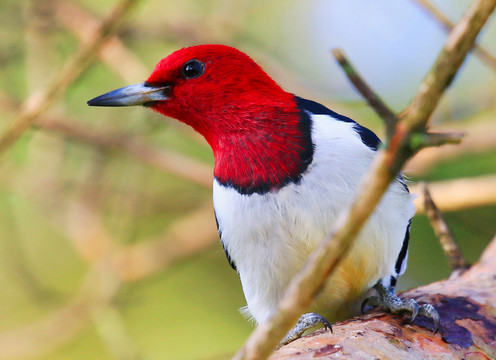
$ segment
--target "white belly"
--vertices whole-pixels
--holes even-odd
[[[374,155],[350,129],[351,123],[332,121],[326,116],[314,115],[312,137],[316,146],[313,161],[298,184],[291,183],[278,191],[265,194],[242,195],[232,188],[225,187],[214,181],[214,205],[224,245],[235,264],[240,276],[249,314],[259,323],[264,322],[273,312],[288,283],[301,267],[310,253],[330,232],[339,213],[351,200],[361,177],[367,169]],[[402,245],[409,219],[414,215],[414,208],[410,196],[397,181],[392,185],[374,213],[360,233],[352,250],[337,272],[329,281],[313,307],[332,321],[352,302],[381,278],[394,274],[394,266]]]

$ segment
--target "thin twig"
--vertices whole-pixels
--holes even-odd
[[[428,187],[426,183],[422,183],[421,186],[423,191],[424,203],[426,214],[436,235],[439,239],[442,248],[448,259],[453,272],[468,268],[467,263],[462,254],[443,216],[432,199]]]
[[[333,49],[332,53],[342,68],[349,79],[362,96],[367,100],[369,104],[384,121],[385,121],[387,138],[390,138],[394,132],[395,127],[398,120],[395,114],[371,88],[362,77],[347,58],[343,50],[344,49]]]
[[[479,31],[495,7],[495,0],[475,0],[467,10],[461,20],[453,29],[449,35],[442,51],[421,85],[414,99],[406,109],[402,113],[401,119],[404,119],[406,125],[413,128],[418,123],[425,123],[432,113],[444,93],[445,89],[449,87],[456,75],[456,71],[461,65],[474,44]]]
[[[436,201],[436,206],[442,211],[458,211],[463,209],[467,209],[485,206],[494,206],[496,203],[496,175],[487,175],[483,176],[434,182],[429,184],[430,192]],[[421,186],[414,184],[409,186],[412,193],[419,196],[414,201],[417,210],[417,214],[425,213],[425,206]]]
[[[332,53],[342,68],[349,79],[362,96],[367,100],[369,104],[384,121],[385,121],[388,140],[394,132],[398,118],[379,96],[375,93],[358,72],[348,59],[342,49],[333,49]],[[419,134],[417,138],[411,140],[417,141],[424,146],[436,146],[450,143],[459,144],[465,133],[457,132],[446,133],[434,132],[436,133]]]
[[[459,144],[466,134],[465,132],[429,132],[422,134],[416,134],[412,136],[411,143],[412,147],[419,150],[426,147],[433,147],[448,144]]]
[[[73,83],[93,61],[97,55],[98,51],[110,35],[114,33],[123,18],[139,0],[121,0],[114,8],[107,18],[103,20],[100,26],[91,39],[74,54],[64,65],[47,87],[42,91],[31,94],[24,103],[18,116],[8,129],[0,136],[0,156],[16,142],[31,126],[40,115],[44,112],[59,98],[60,98],[69,85]]]
[[[415,3],[425,10],[428,14],[433,16],[438,22],[444,30],[448,32],[452,30],[454,26],[452,22],[438,9],[430,2],[427,0],[413,0]],[[489,67],[496,71],[496,57],[491,54],[491,53],[481,46],[475,43],[474,48],[474,54],[484,63]]]
[[[418,149],[411,148],[410,135],[415,131],[425,132],[428,119],[440,99],[442,94],[453,78],[486,21],[496,6],[496,0],[475,0],[452,32],[436,63],[426,79],[405,118],[397,124],[395,132],[386,149],[379,151],[373,162],[370,170],[365,176],[351,207],[342,212],[330,237],[324,240],[310,256],[303,268],[290,283],[278,306],[275,315],[257,328],[233,358],[237,360],[266,359],[280,340],[295,323],[311,302],[313,297],[321,288],[328,277],[346,255],[358,233],[369,217],[406,160]],[[426,109],[419,109],[419,105],[423,105]]]
[[[459,146],[448,146],[440,148],[427,149],[419,153],[409,161],[406,166],[409,176],[418,176],[426,173],[439,163],[452,160],[463,156],[467,156],[472,154],[485,153],[496,149],[496,133],[494,130],[494,120],[496,117],[496,110],[480,116],[468,118],[461,122],[457,122],[456,124],[450,123],[449,126],[455,128],[466,127],[467,135]]]

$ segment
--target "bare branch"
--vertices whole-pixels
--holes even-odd
[[[466,134],[465,132],[451,132],[449,133],[431,132],[426,133],[427,138],[424,143],[424,147],[430,147],[443,145],[448,144],[459,144]]]
[[[432,147],[436,147],[447,144],[459,144],[465,135],[465,132],[451,132],[447,133],[433,132],[416,132],[410,135],[410,143],[409,145],[412,150],[418,151],[424,148]]]
[[[365,176],[351,207],[342,212],[331,237],[323,241],[311,255],[303,268],[290,283],[282,299],[274,316],[255,330],[241,349],[235,354],[234,359],[264,359],[268,357],[278,342],[294,324],[310,303],[312,299],[349,250],[356,236],[405,162],[417,150],[411,147],[410,138],[415,131],[425,132],[428,119],[446,88],[450,83],[474,42],[477,35],[496,6],[496,0],[475,0],[449,36],[446,44],[403,119],[397,124],[395,132],[384,151],[379,151],[369,171]]]
[[[454,78],[458,69],[464,61],[467,54],[471,50],[482,27],[494,9],[496,3],[492,0],[476,0],[471,5],[463,16],[460,21],[453,29],[449,35],[442,51],[425,79],[411,104],[405,110],[401,118],[412,128],[425,123],[432,113],[443,94],[445,89],[450,85]]]
[[[369,104],[384,121],[385,121],[386,127],[387,138],[390,138],[394,132],[395,127],[398,120],[396,116],[378,95],[374,92],[357,71],[349,61],[342,49],[333,49],[332,53],[352,83],[362,96],[367,100]]]
[[[460,270],[466,269],[468,265],[461,252],[442,214],[433,201],[426,183],[422,183],[421,186],[423,189],[424,202],[427,216],[432,226],[437,237],[438,237],[443,250],[448,259],[453,272]]]
[[[40,115],[48,109],[81,74],[92,62],[95,58],[99,49],[116,29],[124,17],[139,0],[121,0],[109,15],[102,23],[91,39],[83,46],[68,60],[50,83],[44,90],[32,94],[24,103],[18,116],[11,125],[0,137],[0,156],[18,140],[31,126]]]
[[[448,32],[452,30],[454,26],[452,22],[438,9],[430,2],[427,0],[414,0],[414,2],[426,11],[430,15],[434,17],[442,27],[442,28]],[[491,54],[491,53],[481,46],[475,43],[474,48],[474,54],[484,63],[489,67],[496,71],[496,57]]]
[[[483,116],[483,122],[476,119],[467,119],[467,121],[460,122],[456,124],[450,123],[449,128],[466,128],[467,136],[463,137],[463,142],[457,146],[446,146],[439,148],[427,148],[409,160],[406,166],[409,173],[418,176],[426,173],[440,162],[452,160],[458,157],[470,154],[486,153],[496,148],[496,133],[494,130],[494,120],[496,113],[490,113]]]
[[[437,206],[443,211],[454,211],[484,206],[491,206],[496,204],[496,175],[488,175],[472,178],[467,178],[443,181],[435,182],[429,184],[430,192]],[[409,186],[412,193],[419,195],[414,201],[417,210],[417,214],[425,213],[425,206],[421,186],[413,184]]]

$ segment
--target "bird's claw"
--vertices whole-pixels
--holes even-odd
[[[440,320],[440,316],[438,312],[432,305],[428,304],[424,304],[419,306],[419,314],[423,316],[425,316],[432,319],[434,324],[434,334],[435,334],[439,331],[441,322]]]
[[[304,313],[299,319],[297,323],[293,329],[282,339],[277,348],[279,348],[301,337],[305,331],[310,329],[319,324],[321,324],[332,333],[332,327],[329,321],[322,316],[316,313]]]
[[[394,314],[398,314],[406,312],[411,314],[410,324],[412,324],[419,315],[425,316],[432,319],[434,324],[434,334],[437,333],[440,327],[440,317],[438,312],[431,304],[424,304],[420,305],[413,299],[401,299],[395,294],[394,287],[385,288],[380,282],[373,287],[379,292],[380,297],[372,296],[364,300],[361,307],[362,314],[366,306],[380,307],[385,309]]]

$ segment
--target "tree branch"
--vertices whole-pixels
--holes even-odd
[[[442,248],[445,254],[448,259],[453,272],[456,272],[467,269],[468,265],[461,252],[443,216],[432,199],[428,187],[426,183],[422,183],[421,186],[423,190],[424,204],[427,216],[436,235],[439,239]]]
[[[430,191],[435,202],[441,211],[454,211],[484,206],[491,206],[496,204],[496,174],[476,177],[466,178],[434,182],[429,184]],[[421,187],[414,184],[410,186],[411,192],[419,196],[414,201],[417,210],[417,214],[425,213],[425,206]]]
[[[448,126],[452,129],[462,128],[467,134],[462,143],[457,146],[447,146],[440,148],[425,149],[407,162],[406,166],[409,175],[413,173],[415,177],[426,173],[438,164],[443,162],[452,160],[467,155],[485,153],[496,149],[496,132],[494,131],[494,120],[496,117],[496,111],[492,111],[476,117],[471,117],[455,123],[451,122]]]
[[[452,22],[438,9],[430,2],[427,0],[413,0],[415,3],[425,10],[430,15],[434,17],[442,27],[446,31],[448,32],[452,30],[454,26]],[[496,57],[494,56],[481,46],[475,43],[474,48],[474,54],[485,64],[489,67],[496,71]]]
[[[385,121],[387,138],[390,138],[394,132],[395,127],[398,120],[395,114],[371,88],[365,81],[347,58],[343,50],[341,49],[333,49],[332,53],[352,83],[362,96],[367,100],[369,104],[384,121]]]
[[[473,2],[459,22],[453,29],[449,35],[444,47],[430,71],[421,85],[417,94],[412,102],[402,114],[401,118],[412,128],[425,123],[434,110],[445,90],[452,82],[458,69],[464,61],[467,54],[471,50],[480,31],[495,7],[495,1],[491,0],[478,0]]]

